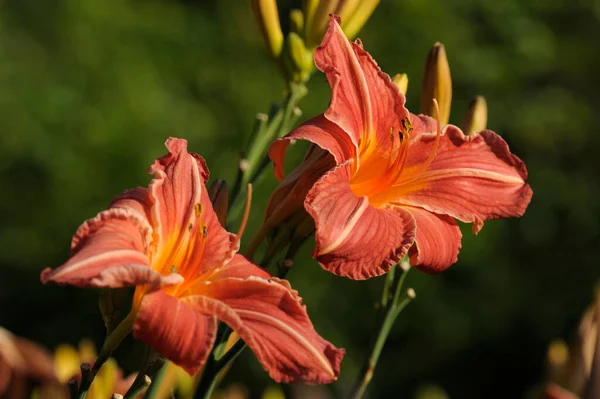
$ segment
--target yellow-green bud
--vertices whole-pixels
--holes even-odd
[[[211,185],[208,191],[209,197],[220,224],[224,227],[226,226],[229,205],[228,200],[228,186],[226,181],[221,179],[216,179]]]
[[[294,32],[300,35],[303,35],[304,31],[304,15],[302,11],[298,9],[292,9],[289,16],[290,18],[290,31]]]
[[[274,58],[278,58],[281,53],[283,44],[283,33],[281,29],[276,0],[251,0],[251,5],[258,24],[266,41],[269,51]]]
[[[465,134],[472,135],[485,129],[487,122],[487,115],[488,113],[486,99],[482,96],[476,96],[472,101],[469,106],[465,114],[463,122],[461,126]]]
[[[408,83],[408,78],[407,74],[403,73],[404,74],[396,74],[392,79],[392,80],[396,85],[399,89],[402,94],[406,95]]]
[[[361,0],[355,3],[359,3],[354,5],[355,1],[349,0],[341,2],[338,13],[342,16],[348,8],[349,14],[346,18],[342,17],[341,26],[347,37],[351,39],[356,36],[371,16],[381,0]]]
[[[436,99],[439,106],[440,121],[442,125],[446,125],[449,119],[452,95],[452,86],[450,69],[444,45],[437,42],[428,53],[422,83],[420,102],[420,113],[435,117],[436,115],[435,107],[432,100]]]
[[[313,68],[313,62],[312,53],[306,47],[304,42],[298,34],[294,32],[290,32],[287,37],[285,46],[284,63],[287,73],[293,82],[302,83],[307,81]]]
[[[305,30],[306,46],[313,51],[321,42],[327,29],[330,14],[335,13],[340,0],[320,0],[310,20],[306,19],[306,32]],[[311,2],[311,6],[314,7],[314,6]]]

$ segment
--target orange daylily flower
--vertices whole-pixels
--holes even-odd
[[[209,173],[204,159],[196,154],[187,152],[187,141],[171,137],[166,143],[169,153],[155,161],[148,171],[155,175],[148,188],[136,188],[113,200],[109,208],[83,224],[75,234],[72,244],[72,256],[65,264],[54,270],[47,269],[42,272],[41,281],[88,287],[113,287],[136,286],[130,317],[134,317],[133,334],[191,374],[197,373],[202,367],[214,344],[218,319],[229,325],[253,351],[274,380],[287,382],[298,381],[327,384],[337,378],[344,351],[336,348],[317,334],[296,291],[285,281],[273,278],[265,271],[237,253],[240,238],[228,232],[220,225],[211,203],[205,186]]]
[[[494,132],[486,130],[467,137],[457,126],[448,125],[443,128],[432,118],[410,114],[405,107],[405,97],[365,50],[360,42],[350,42],[343,33],[337,17],[332,17],[326,34],[314,57],[317,68],[325,73],[332,89],[332,97],[327,110],[272,144],[269,153],[275,167],[275,175],[282,183],[273,195],[268,208],[262,233],[304,209],[314,219],[316,231],[316,246],[313,255],[324,268],[336,274],[354,279],[364,279],[384,274],[408,252],[411,263],[426,272],[440,272],[456,262],[461,243],[461,233],[455,219],[473,224],[473,231],[477,234],[486,220],[523,215],[533,193],[526,181],[528,173],[523,162],[511,153],[505,141]],[[311,141],[315,146],[297,169],[284,179],[283,166],[286,148],[291,139]]]

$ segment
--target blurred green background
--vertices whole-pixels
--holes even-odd
[[[446,44],[454,85],[452,123],[459,123],[470,99],[478,93],[486,97],[490,111],[488,126],[503,136],[528,166],[534,198],[523,219],[488,222],[477,238],[466,228],[459,262],[442,275],[430,276],[414,272],[408,278],[418,297],[401,316],[385,348],[368,395],[372,398],[413,397],[421,387],[430,383],[441,386],[453,398],[521,398],[543,378],[546,347],[553,337],[572,338],[580,315],[590,301],[600,272],[600,165],[599,72],[600,2],[596,0],[509,0],[501,1],[387,0],[380,5],[359,36],[384,71],[409,73],[408,108],[416,111],[423,65],[429,47],[437,40]],[[170,135],[188,138],[191,149],[206,157],[213,177],[234,180],[238,159],[257,112],[267,112],[271,102],[280,100],[285,88],[274,64],[269,60],[247,1],[139,0],[69,0],[58,1],[0,0],[0,325],[52,348],[62,342],[74,342],[89,336],[101,345],[104,330],[97,306],[97,293],[68,287],[42,286],[38,276],[43,267],[60,265],[68,256],[71,236],[81,222],[107,206],[112,197],[133,186],[148,184],[147,166],[165,152],[164,141]],[[328,274],[310,259],[310,242],[288,277],[301,293],[319,333],[347,351],[339,381],[326,389],[338,397],[347,392],[364,358],[382,278],[358,283]],[[240,381],[255,395],[271,383],[250,351],[244,352],[223,384]],[[322,74],[314,76],[309,86],[310,93],[300,104],[306,119],[324,111],[331,94]],[[245,237],[246,242],[258,226],[275,179],[270,176],[256,188],[251,223]],[[131,369],[136,363],[126,350],[116,353],[123,367]],[[281,3],[288,10],[293,1]],[[299,158],[302,147],[293,150]]]

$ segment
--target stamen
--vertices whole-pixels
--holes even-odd
[[[252,194],[252,184],[248,184],[246,202],[244,212],[240,226],[237,235],[237,239],[238,243],[240,241],[246,227],[249,216],[251,206]]]
[[[195,214],[196,218],[198,218],[202,215],[203,209],[203,208],[201,203],[196,203],[194,207]]]
[[[437,154],[441,137],[441,128],[440,113],[438,103],[435,98],[433,100],[434,104],[434,108],[436,113],[437,126],[435,142],[432,150],[429,156],[425,162],[413,173],[412,173],[410,178],[396,182],[399,184],[405,184],[412,181],[416,179],[427,170],[433,160]]]

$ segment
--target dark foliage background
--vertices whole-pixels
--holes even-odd
[[[499,1],[389,0],[382,3],[359,36],[384,71],[409,73],[408,107],[417,111],[421,75],[426,53],[435,40],[445,43],[450,61],[454,86],[452,123],[459,123],[470,99],[477,93],[486,96],[490,110],[488,126],[502,135],[528,166],[535,197],[522,219],[489,222],[476,238],[467,226],[458,264],[443,274],[430,276],[413,272],[409,279],[418,296],[401,317],[383,353],[369,397],[414,397],[421,387],[430,383],[443,387],[452,398],[521,398],[543,378],[546,347],[553,337],[570,338],[599,278],[600,164],[598,73],[600,69],[600,3],[596,0],[509,0]],[[102,342],[103,328],[96,302],[98,293],[66,287],[42,287],[38,276],[43,267],[58,265],[67,258],[71,236],[80,223],[105,207],[113,197],[127,188],[148,183],[147,166],[165,151],[162,143],[171,135],[188,138],[191,149],[206,157],[213,176],[233,181],[239,155],[257,112],[266,112],[271,102],[280,100],[285,86],[267,55],[246,1],[76,0],[48,1],[0,0],[0,325],[52,348],[62,342],[76,342],[83,336]],[[336,397],[347,391],[366,352],[374,307],[383,280],[355,282],[331,276],[309,258],[310,243],[288,277],[304,298],[316,327],[325,337],[348,350],[339,382],[328,388]],[[223,384],[241,380],[255,395],[271,383],[249,351],[240,358]],[[310,93],[301,104],[306,119],[317,114],[327,105],[330,89],[319,74],[309,84]],[[275,179],[269,176],[256,190],[252,217],[246,240],[257,227]],[[135,368],[135,360],[123,350],[118,357],[125,368]]]

